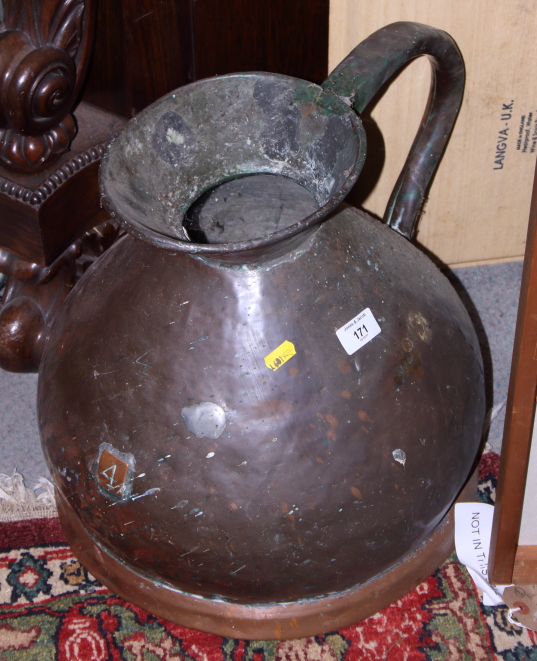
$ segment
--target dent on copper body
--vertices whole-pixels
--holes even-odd
[[[39,421],[47,460],[62,500],[62,511],[82,524],[91,542],[94,559],[107,554],[148,582],[207,599],[245,605],[287,604],[318,599],[363,585],[409,556],[435,532],[469,475],[477,453],[484,414],[483,371],[478,342],[469,317],[452,287],[426,256],[390,228],[349,207],[338,206],[358,176],[365,157],[365,138],[360,119],[342,98],[341,77],[322,88],[300,80],[268,74],[240,74],[199,82],[175,91],[134,118],[114,142],[100,174],[106,206],[130,231],[91,268],[68,298],[53,329],[42,367],[39,386]],[[287,177],[307,190],[314,200],[314,210],[304,218],[291,217],[268,236],[262,210],[250,220],[244,240],[225,243],[227,225],[214,207],[206,226],[225,242],[192,243],[188,209],[226,189],[226,182],[252,175],[273,187],[275,177]],[[457,48],[445,33],[404,22],[381,30],[380,41],[421,39],[454,57]],[[425,190],[453,123],[456,112],[427,116],[439,141],[426,158],[414,150],[413,167],[423,161],[420,187]],[[366,310],[381,330],[349,356],[336,332]],[[445,74],[458,90],[465,74],[460,61]],[[407,217],[412,224],[417,210],[410,204]],[[387,72],[394,69],[388,52]]]

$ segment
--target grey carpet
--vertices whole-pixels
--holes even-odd
[[[470,312],[479,334],[486,368],[488,405],[490,410],[496,409],[497,414],[492,421],[487,439],[494,452],[500,452],[513,342],[522,269],[522,262],[510,262],[501,264],[462,268],[448,274]],[[40,447],[35,408],[37,380],[37,374],[12,374],[0,370],[0,472],[10,474],[16,469],[24,476],[28,487],[34,486],[40,476],[49,476]]]
[[[24,476],[27,487],[33,487],[40,476],[50,477],[41,450],[36,415],[37,374],[15,374],[0,370],[0,473],[12,474],[15,469]]]
[[[519,261],[463,268],[452,271],[450,278],[470,313],[480,339],[485,368],[488,412],[493,415],[487,439],[493,451],[500,454],[505,416],[505,405],[507,396],[523,263]]]

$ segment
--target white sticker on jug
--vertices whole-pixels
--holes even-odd
[[[335,332],[337,336],[348,355],[351,355],[379,334],[381,330],[370,309],[368,307]]]

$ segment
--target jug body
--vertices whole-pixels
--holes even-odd
[[[379,30],[356,48],[321,86],[281,75],[249,72],[200,81],[168,94],[130,121],[103,158],[100,177],[104,206],[129,232],[86,273],[68,298],[52,330],[40,372],[38,412],[44,450],[56,486],[60,515],[80,561],[112,589],[164,618],[215,633],[261,639],[312,635],[344,626],[379,610],[423,580],[451,551],[453,522],[449,511],[475,465],[484,415],[483,367],[476,335],[462,303],[445,278],[410,242],[428,186],[450,134],[463,95],[464,69],[458,48],[446,33],[415,23],[398,23]],[[366,156],[366,136],[358,115],[388,78],[413,57],[429,55],[434,79],[425,115],[387,209],[384,225],[356,210],[339,206],[357,179]],[[224,217],[206,210],[233,197]],[[283,211],[266,215],[267,204]]]
[[[364,583],[409,555],[436,528],[471,472],[478,447],[484,411],[483,374],[478,343],[469,317],[448,281],[423,254],[389,228],[351,208],[341,209],[298,250],[258,267],[234,267],[156,248],[126,236],[87,274],[65,304],[45,356],[39,388],[39,415],[46,457],[58,488],[97,544],[146,577],[204,597],[259,604],[316,598]],[[366,309],[381,331],[349,356],[336,333]]]

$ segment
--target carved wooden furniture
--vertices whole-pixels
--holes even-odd
[[[0,268],[5,284],[0,315],[0,367],[14,371],[35,371],[38,367],[42,348],[50,323],[81,271],[80,257],[91,252],[90,243],[78,240],[86,231],[109,217],[100,210],[97,182],[98,165],[107,143],[117,133],[123,122],[120,118],[83,103],[72,113],[73,106],[79,94],[90,55],[95,15],[94,0],[30,0],[23,2],[4,0],[0,39],[0,243]],[[110,228],[105,228],[104,235],[110,236]]]
[[[45,2],[34,0],[22,3],[15,0],[6,0],[3,4],[3,29],[0,39],[0,76],[2,83],[0,90],[0,162],[12,171],[27,173],[39,170],[56,161],[59,156],[67,151],[76,133],[76,122],[70,111],[79,91],[87,64],[94,19],[93,3],[82,0],[60,0]]]

